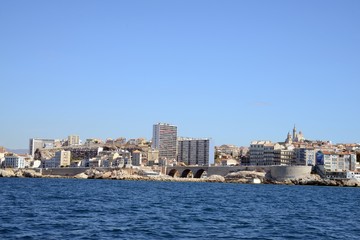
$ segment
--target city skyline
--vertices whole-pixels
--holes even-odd
[[[131,138],[144,137],[151,140],[153,123],[166,122],[178,126],[178,136],[212,137],[214,145],[229,144],[248,146],[252,140],[284,141],[284,137],[294,124],[305,133],[307,139],[321,139],[339,143],[360,142],[360,131],[358,105],[355,97],[360,86],[360,27],[360,1],[303,1],[299,2],[279,1],[264,2],[252,1],[181,1],[121,1],[93,1],[59,2],[39,1],[33,2],[1,1],[0,6],[0,20],[3,34],[0,43],[1,114],[0,127],[0,145],[12,149],[27,148],[29,138],[64,138],[71,134],[79,135],[83,139],[95,137],[104,139],[122,137]]]

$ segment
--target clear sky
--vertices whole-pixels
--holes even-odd
[[[105,139],[121,137],[132,138],[142,137],[151,138],[153,123],[166,122],[177,125],[180,136],[193,137],[211,137],[216,145],[231,144],[248,146],[252,140],[283,141],[294,124],[304,133],[305,138],[331,140],[335,142],[360,142],[360,113],[359,109],[360,75],[360,1],[303,0],[299,1],[179,0],[80,1],[66,0],[52,1],[2,0],[0,4],[0,145],[10,148],[27,148],[30,137],[56,138],[60,139],[76,133],[83,139],[94,137]]]

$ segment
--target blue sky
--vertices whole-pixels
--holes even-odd
[[[223,144],[248,145],[253,140],[283,141],[295,123],[298,129],[303,131],[306,138],[330,140],[334,142],[360,142],[359,106],[360,68],[360,1],[213,1],[209,0],[169,1],[35,1],[0,1],[0,99],[1,105],[0,144],[10,148],[27,148],[30,137],[63,138],[70,134],[78,134],[83,139],[94,137],[105,139],[121,137],[132,138],[142,137],[151,138],[153,123],[166,122],[178,125],[179,136],[196,137],[211,137],[217,145]]]

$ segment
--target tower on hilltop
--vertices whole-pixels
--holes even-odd
[[[303,142],[305,139],[303,135],[302,131],[298,131],[300,132],[298,134],[297,131],[295,124],[294,125],[293,132],[292,136],[290,133],[291,132],[289,132],[285,141],[286,143],[290,143],[290,144],[294,142]]]

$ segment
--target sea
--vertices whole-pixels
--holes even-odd
[[[173,182],[59,179],[8,178],[0,178],[0,239],[200,239],[360,239],[360,188],[312,186],[258,185],[223,183]]]

